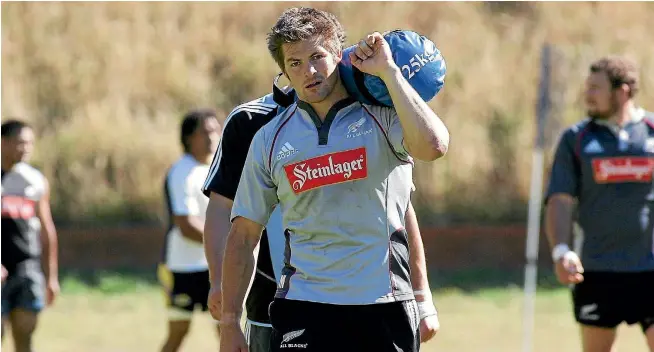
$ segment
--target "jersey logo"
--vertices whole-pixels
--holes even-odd
[[[36,202],[33,200],[18,196],[2,196],[1,203],[1,216],[10,218],[15,219],[23,219],[27,220],[35,216],[35,210]]]
[[[362,135],[366,135],[372,133],[372,128],[369,129],[365,131],[359,131],[361,127],[362,127],[366,120],[366,119],[367,118],[363,117],[352,124],[348,125],[348,130],[346,134],[346,138],[352,138],[357,137]]]
[[[592,163],[594,178],[597,183],[611,183],[634,182],[651,182],[652,178],[652,173],[654,169],[654,158],[642,157],[614,157],[612,158],[593,158]]]
[[[588,154],[593,154],[602,153],[604,150],[597,140],[593,139],[590,143],[587,144],[583,151]]]
[[[355,122],[349,125],[348,126],[348,133],[353,133],[357,131],[365,122],[365,117],[362,117],[362,118]]]
[[[367,160],[365,147],[355,149],[327,154],[284,166],[285,171],[290,184],[295,194],[299,194],[309,190],[329,185],[363,179],[367,177]]]
[[[282,147],[280,151],[277,154],[276,158],[278,161],[284,159],[293,155],[297,153],[298,152],[290,143],[286,142]]]

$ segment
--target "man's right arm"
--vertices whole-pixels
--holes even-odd
[[[204,227],[204,248],[209,268],[209,273],[212,286],[220,288],[222,273],[222,265],[225,247],[231,223],[230,218],[231,211],[250,143],[250,138],[245,135],[239,123],[248,116],[240,116],[246,112],[235,110],[228,117],[222,133],[221,141],[215,155],[202,191],[209,198]]]
[[[558,280],[564,284],[577,283],[583,280],[583,267],[579,258],[575,252],[570,249],[569,242],[571,237],[572,219],[575,203],[575,199],[579,193],[581,171],[580,166],[574,151],[576,137],[572,129],[564,133],[558,145],[551,173],[549,186],[546,197],[545,230],[550,246],[552,258],[555,265],[555,270]]]
[[[243,217],[236,217],[232,223],[227,240],[222,268],[223,283],[228,283],[222,285],[222,305],[221,324],[240,324],[241,317],[246,293],[251,281],[256,263],[256,258],[257,246],[261,237],[263,225]]]
[[[549,183],[545,200],[546,204],[545,219],[545,231],[552,251],[558,246],[561,248],[568,245],[571,237],[572,221],[572,217],[574,209],[575,199],[578,194],[580,169],[574,151],[574,143],[575,137],[572,130],[567,130],[561,137],[555,155],[550,176]]]
[[[257,246],[259,242],[264,225],[268,220],[274,207],[278,202],[277,189],[266,161],[267,156],[264,138],[264,129],[260,129],[254,137],[250,146],[244,166],[232,209],[231,215],[232,225],[227,240],[222,271],[222,308],[221,321],[225,323],[239,322],[246,291],[250,284],[256,263]]]
[[[227,238],[230,228],[230,216],[233,203],[232,200],[214,192],[211,192],[206,214],[205,227],[204,248],[209,268],[210,282],[219,286],[222,280],[222,266]]]
[[[563,244],[567,246],[571,238],[572,220],[572,216],[575,204],[575,199],[568,194],[562,193],[557,193],[550,196],[546,206],[545,219],[545,231],[551,251],[553,251],[557,245]]]

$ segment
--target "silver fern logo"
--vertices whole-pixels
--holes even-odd
[[[300,330],[294,331],[285,334],[283,335],[282,344],[285,343],[286,343],[302,335],[305,331],[305,329]]]

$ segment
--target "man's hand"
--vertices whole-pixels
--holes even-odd
[[[570,251],[558,260],[555,264],[555,271],[558,279],[560,283],[565,284],[576,284],[582,282],[584,279],[583,275],[584,270],[580,260],[576,253]]]
[[[57,278],[51,278],[47,280],[46,291],[46,302],[47,306],[51,306],[54,302],[56,298],[60,291],[60,287],[59,282]]]
[[[392,57],[392,53],[389,44],[380,33],[374,32],[359,42],[357,47],[350,54],[350,59],[354,67],[365,73],[380,77],[387,73],[398,69]]]
[[[212,284],[208,296],[208,308],[212,317],[217,321],[220,321],[221,317],[222,303],[222,292],[219,284]]]
[[[432,339],[436,335],[440,328],[440,323],[437,315],[432,315],[426,317],[421,320],[419,326],[421,341],[422,344]]]
[[[246,340],[238,321],[230,321],[230,322],[222,323],[220,325],[221,336],[220,337],[220,346],[219,351],[224,352],[248,352],[248,348]]]
[[[428,290],[419,290],[414,292],[420,320],[419,329],[420,331],[421,343],[427,342],[434,337],[440,328],[440,323],[438,317],[437,311],[433,303],[431,292]]]

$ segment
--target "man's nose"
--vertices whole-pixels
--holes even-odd
[[[310,64],[307,66],[307,70],[305,70],[305,75],[306,77],[310,77],[314,76],[317,72],[317,71],[314,65]]]

